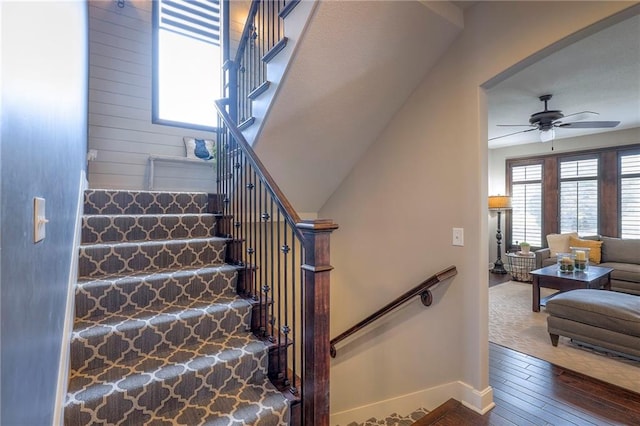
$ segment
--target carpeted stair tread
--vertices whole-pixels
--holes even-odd
[[[190,213],[186,214],[163,214],[151,215],[147,214],[129,215],[84,215],[82,219],[82,244],[89,244],[122,241],[143,241],[169,239],[178,239],[206,237],[214,234],[216,217],[212,214],[203,214]]]
[[[236,333],[244,333],[250,326],[251,303],[238,297],[226,297],[221,295],[216,300],[169,304],[158,309],[142,309],[132,312],[128,315],[111,314],[85,321],[77,319],[71,338],[72,369],[76,370],[97,368],[144,354],[148,355],[179,347],[218,338]]]
[[[82,372],[72,372],[66,404],[65,417],[65,424],[77,424],[82,412],[90,412],[109,405],[109,412],[103,413],[100,417],[108,416],[106,420],[107,424],[117,423],[126,416],[126,406],[123,402],[128,401],[150,413],[160,408],[169,411],[178,408],[182,403],[204,397],[214,398],[221,390],[232,395],[248,384],[263,386],[268,382],[266,375],[266,357],[268,346],[248,332],[194,345],[187,346],[153,355],[146,355],[106,368]]]
[[[81,245],[79,251],[79,277],[87,277],[139,271],[151,271],[157,269],[204,266],[224,263],[226,239],[214,237],[173,240],[96,244]]]
[[[122,313],[147,307],[196,300],[211,300],[219,295],[231,296],[236,294],[237,267],[229,265],[219,265],[188,269],[169,269],[152,272],[141,272],[125,274],[115,274],[102,277],[80,279],[76,288],[75,307],[77,319],[87,319],[93,317],[97,317],[110,313]]]
[[[144,191],[86,190],[82,225],[82,242],[79,249],[78,280],[75,295],[75,318],[70,347],[70,378],[64,413],[64,425],[256,425],[272,426],[288,425],[290,412],[288,399],[269,382],[268,371],[274,367],[268,358],[276,344],[258,338],[250,331],[255,302],[238,297],[238,273],[243,267],[224,264],[229,239],[214,236],[221,217],[209,213],[219,196],[202,193],[175,193]]]
[[[199,192],[175,192],[177,193],[146,191],[129,191],[93,189],[85,191],[84,214],[140,214],[207,213],[208,194]]]
[[[230,393],[225,390],[220,390],[214,399],[208,398],[200,398],[187,404],[180,408],[169,412],[159,412],[154,416],[145,421],[145,425],[152,426],[160,426],[189,425],[203,424],[209,426],[225,426],[242,424],[256,426],[283,426],[289,424],[289,414],[287,410],[288,400],[268,382],[263,385],[257,385],[247,384],[240,393]]]

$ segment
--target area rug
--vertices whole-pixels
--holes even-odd
[[[566,368],[640,393],[640,362],[578,346],[565,337],[561,337],[557,347],[552,346],[547,331],[546,314],[543,307],[538,313],[532,311],[532,284],[510,281],[489,289],[489,341]],[[542,288],[540,297],[544,297],[556,291]]]

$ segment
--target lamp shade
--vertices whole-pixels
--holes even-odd
[[[506,196],[499,195],[495,196],[488,196],[488,206],[490,210],[502,210],[511,209],[512,207],[511,200],[511,196]]]

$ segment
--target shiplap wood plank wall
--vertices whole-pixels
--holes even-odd
[[[213,139],[214,133],[154,124],[151,120],[152,98],[152,2],[143,0],[126,1],[123,8],[118,7],[116,1],[101,1],[89,1],[89,134],[88,147],[98,151],[97,159],[88,165],[89,184],[90,188],[125,189],[143,189],[147,187],[149,155],[185,156],[183,140],[184,136]],[[179,190],[198,190],[213,191],[215,187],[214,179],[206,168],[172,164],[156,164],[156,189]],[[236,49],[250,2],[231,2],[231,26],[232,50]]]

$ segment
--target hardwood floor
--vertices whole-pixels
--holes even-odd
[[[490,384],[493,389],[495,406],[490,412],[482,416],[454,400],[450,400],[414,423],[413,426],[437,425],[442,426],[481,426],[494,425],[498,426],[565,425],[569,426],[602,425],[640,425],[640,394],[629,391],[624,389],[554,365],[550,363],[490,342],[489,348]]]
[[[495,407],[483,417],[452,399],[413,424],[416,426],[436,425],[443,426],[479,426],[494,425],[498,426],[563,425],[574,426],[595,425],[640,425],[640,394],[610,384],[554,365],[550,363],[490,342],[489,347],[489,382],[493,389]],[[510,276],[489,273],[489,286],[496,285],[509,280]]]
[[[484,416],[490,425],[503,425],[636,425],[640,425],[640,394],[561,368],[542,360],[490,343],[490,383],[493,388],[496,407],[489,413]]]
[[[511,280],[511,275],[509,274],[496,274],[489,272],[489,287],[506,282]]]

